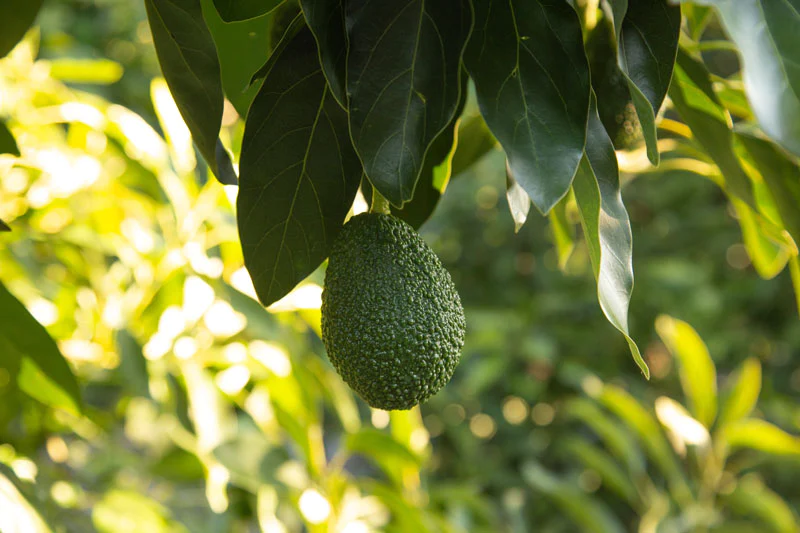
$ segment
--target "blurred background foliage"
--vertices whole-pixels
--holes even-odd
[[[0,114],[17,140],[20,155],[0,154],[0,218],[14,229],[0,237],[0,280],[51,334],[77,377],[84,408],[79,412],[45,389],[32,393],[0,367],[0,532],[310,531],[663,532],[795,532],[800,509],[800,370],[797,365],[800,330],[789,271],[782,270],[780,246],[760,258],[741,233],[747,223],[716,183],[708,162],[687,163],[676,115],[668,108],[663,128],[662,167],[649,168],[642,145],[620,153],[625,198],[632,222],[636,284],[631,305],[631,328],[653,373],[648,383],[631,362],[625,340],[603,319],[584,241],[574,238],[578,217],[573,201],[565,201],[549,220],[532,214],[517,234],[506,204],[502,153],[493,150],[470,170],[456,176],[422,232],[452,274],[467,311],[468,332],[463,359],[452,382],[428,403],[409,412],[372,411],[353,395],[328,364],[319,335],[320,271],[268,311],[257,303],[243,264],[233,209],[236,190],[209,180],[159,72],[141,3],[117,0],[48,1],[33,31],[0,65]],[[244,93],[224,117],[223,140],[236,151],[243,130],[234,109],[248,104]],[[707,52],[706,62],[722,76],[738,70],[735,54],[724,49]],[[244,87],[242,73],[228,73],[226,87]],[[719,28],[711,22],[708,39],[720,39]],[[742,89],[722,86],[733,100]]]

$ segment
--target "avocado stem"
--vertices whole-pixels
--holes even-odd
[[[372,203],[370,209],[371,213],[391,214],[390,205],[387,199],[373,186],[372,193]]]

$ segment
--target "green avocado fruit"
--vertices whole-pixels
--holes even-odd
[[[433,251],[408,224],[390,215],[371,213],[354,216],[347,222],[332,246],[322,296],[322,337],[331,363],[347,384],[372,407],[387,410],[407,410],[424,401],[437,392],[449,381],[459,361],[467,324],[459,296],[449,274]]]

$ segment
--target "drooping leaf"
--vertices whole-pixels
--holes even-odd
[[[316,39],[322,68],[333,96],[343,107],[347,108],[346,79],[348,40],[346,25],[346,13],[345,0],[299,0],[306,21]]]
[[[800,33],[796,30],[800,24],[800,2],[796,0],[701,0],[696,3],[715,6],[725,29],[739,50],[743,65],[743,79],[751,106],[763,130],[778,143],[795,155],[800,156],[800,64],[797,60],[797,51],[800,47]]]
[[[201,0],[205,20],[215,43],[220,65],[220,72],[223,91],[240,116],[245,117],[250,104],[261,84],[251,84],[252,75],[264,64],[265,59],[278,42],[273,42],[273,30],[278,22],[279,10],[274,10],[255,18],[234,22],[225,22],[220,16],[211,0]]]
[[[530,462],[523,465],[522,474],[526,482],[537,491],[551,499],[566,516],[587,533],[621,533],[626,530],[618,521],[609,508],[574,485],[560,480],[537,464]]]
[[[566,2],[545,2],[541,0],[476,0],[474,4],[476,22],[465,57],[465,62],[475,84],[481,111],[490,129],[506,152],[512,174],[540,211],[545,214],[567,193],[581,158],[585,142],[590,89],[588,64],[583,49],[580,23],[577,15]]]
[[[797,309],[800,314],[800,260],[796,255],[790,258],[789,265],[792,282],[795,294],[795,298]]]
[[[567,207],[573,195],[567,195],[559,203],[555,205],[548,215],[549,223],[554,245],[558,259],[559,269],[564,271],[575,247],[575,229],[573,224],[569,221],[567,213]]]
[[[280,5],[285,0],[214,0],[214,4],[221,18],[226,22],[235,22],[255,18],[268,13]]]
[[[744,419],[726,426],[722,432],[723,440],[732,448],[748,448],[776,455],[788,455],[800,457],[800,437],[789,434],[780,428],[768,422],[758,419]]]
[[[67,362],[46,330],[30,313],[21,302],[14,297],[2,283],[0,283],[0,358],[0,365],[12,367],[7,369],[12,376],[16,375],[17,384],[23,392],[49,406],[62,409],[76,415],[82,410],[78,384]]]
[[[750,206],[755,207],[751,181],[742,168],[733,149],[733,135],[730,128],[731,121],[727,112],[722,106],[713,89],[709,73],[702,63],[680,49],[677,58],[674,79],[669,91],[670,97],[676,110],[684,121],[691,129],[692,135],[720,169],[728,191],[739,198]]]
[[[432,215],[444,190],[449,182],[452,172],[452,163],[458,143],[457,130],[460,123],[460,117],[467,99],[466,82],[466,75],[462,80],[462,88],[460,102],[453,119],[432,143],[426,155],[419,181],[416,186],[412,200],[403,205],[400,209],[395,207],[391,208],[392,213],[408,223],[416,229],[420,228]]]
[[[296,34],[279,54],[251,108],[245,127],[241,161],[241,183],[238,198],[238,222],[245,262],[262,303],[267,306],[284,296],[327,257],[329,248],[337,234],[354,199],[362,174],[358,159],[350,144],[345,113],[331,96],[319,63],[312,33],[306,28]]]
[[[602,310],[608,319],[625,337],[634,360],[646,378],[649,379],[649,370],[628,330],[628,310],[633,284],[632,255],[632,241],[629,217],[621,199],[618,167],[613,145],[598,116],[595,101],[593,96],[589,118],[586,154],[581,161],[573,186],[597,284],[598,297]]]
[[[716,368],[705,344],[695,330],[688,324],[680,320],[662,314],[656,321],[656,331],[673,356],[678,361],[681,384],[693,416],[707,428],[711,428],[717,413],[717,399]]]
[[[42,5],[42,0],[4,0],[0,6],[0,57],[4,56],[10,52],[23,37],[34,21]]]
[[[619,66],[626,75],[632,100],[641,124],[647,147],[648,158],[655,165],[659,164],[655,119],[669,87],[676,55],[681,22],[680,6],[670,4],[667,0],[637,0],[627,2],[627,10],[621,24],[615,19],[615,24],[618,28]]]
[[[453,118],[459,103],[461,88],[461,57],[472,23],[469,3],[465,0],[444,3],[431,0],[407,0],[400,2],[371,2],[360,0],[347,3],[347,19],[349,46],[347,61],[347,87],[351,136],[369,181],[397,208],[410,199],[430,145]]]
[[[782,223],[792,236],[796,244],[800,242],[800,198],[800,168],[790,160],[784,154],[771,143],[748,132],[738,131],[736,136],[742,143],[752,158],[755,166],[761,175],[770,192],[779,213]]]
[[[793,254],[795,248],[789,237],[778,228],[769,223],[765,218],[757,215],[749,206],[735,198],[732,198],[732,203],[737,214],[742,232],[743,240],[748,255],[757,273],[764,279],[772,279],[782,271]]]
[[[13,135],[6,125],[4,121],[0,121],[0,154],[8,154],[16,156],[20,156],[20,152],[15,139]]]
[[[276,15],[287,16],[291,15],[291,19],[282,23],[274,22],[270,34],[270,42],[272,46],[272,50],[267,60],[257,72],[251,77],[251,85],[264,78],[268,75],[278,59],[284,57],[284,50],[301,29],[307,28],[304,18],[300,12],[293,13],[288,4],[285,13],[283,9],[277,11]]]
[[[515,178],[512,171],[508,159],[506,162],[506,196],[509,208],[515,227],[515,232],[518,232],[524,224],[527,218],[530,209],[531,199],[525,190],[519,184]]]
[[[178,108],[191,133],[198,148],[219,181],[224,184],[236,184],[237,180],[229,155],[218,139],[223,111],[223,99],[219,60],[211,34],[204,21],[200,0],[144,0],[156,50],[162,71]]]
[[[747,417],[755,407],[761,390],[762,375],[760,362],[755,358],[751,357],[744,361],[737,370],[733,378],[733,384],[728,393],[722,407],[718,423],[721,427]]]

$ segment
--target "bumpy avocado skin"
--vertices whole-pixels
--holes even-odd
[[[387,410],[406,410],[426,400],[441,389],[451,378],[459,360],[464,341],[466,322],[459,296],[449,274],[431,249],[408,224],[390,215],[371,213],[354,216],[343,228],[332,247],[322,297],[322,337],[331,363],[347,384],[372,407]]]

